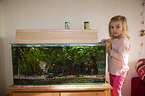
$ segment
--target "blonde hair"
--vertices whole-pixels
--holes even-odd
[[[130,38],[128,35],[128,28],[127,21],[125,17],[120,15],[118,15],[113,17],[112,17],[109,23],[109,35],[112,39],[116,38],[112,35],[111,30],[111,23],[115,21],[122,21],[122,22],[123,30],[122,28],[123,32],[118,38],[125,37],[127,37],[129,40]]]

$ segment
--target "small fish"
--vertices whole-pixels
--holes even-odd
[[[47,68],[45,68],[46,66],[46,62],[40,61],[39,66],[41,70],[45,70]]]

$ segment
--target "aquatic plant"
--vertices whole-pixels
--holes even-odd
[[[13,61],[14,67],[13,65],[14,72],[15,74],[22,75],[32,75],[36,74],[41,75],[42,73],[42,69],[39,66],[40,61],[45,62],[46,64],[45,73],[42,74],[44,74],[55,73],[53,74],[57,75],[61,73],[64,75],[86,74],[98,74],[98,68],[102,68],[103,70],[105,67],[105,63],[107,62],[103,62],[103,64],[101,64],[102,61],[106,59],[105,50],[105,46],[53,46],[45,47],[47,46],[42,46],[40,47],[13,47],[12,50],[13,57]]]

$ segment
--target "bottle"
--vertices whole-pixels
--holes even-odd
[[[90,28],[90,22],[84,22],[84,29],[85,29],[89,30]]]
[[[70,29],[70,22],[65,22],[65,29]]]
[[[111,48],[112,48],[112,43],[108,42],[106,42],[106,46],[107,46]],[[105,53],[110,54],[108,52]]]

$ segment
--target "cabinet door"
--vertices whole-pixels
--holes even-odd
[[[61,96],[107,96],[107,92],[105,91],[101,91],[99,92],[63,92],[62,91]]]
[[[59,96],[59,93],[34,93],[36,92],[33,93],[29,92],[31,93],[27,92],[29,93],[25,92],[27,93],[13,93],[13,96]]]

